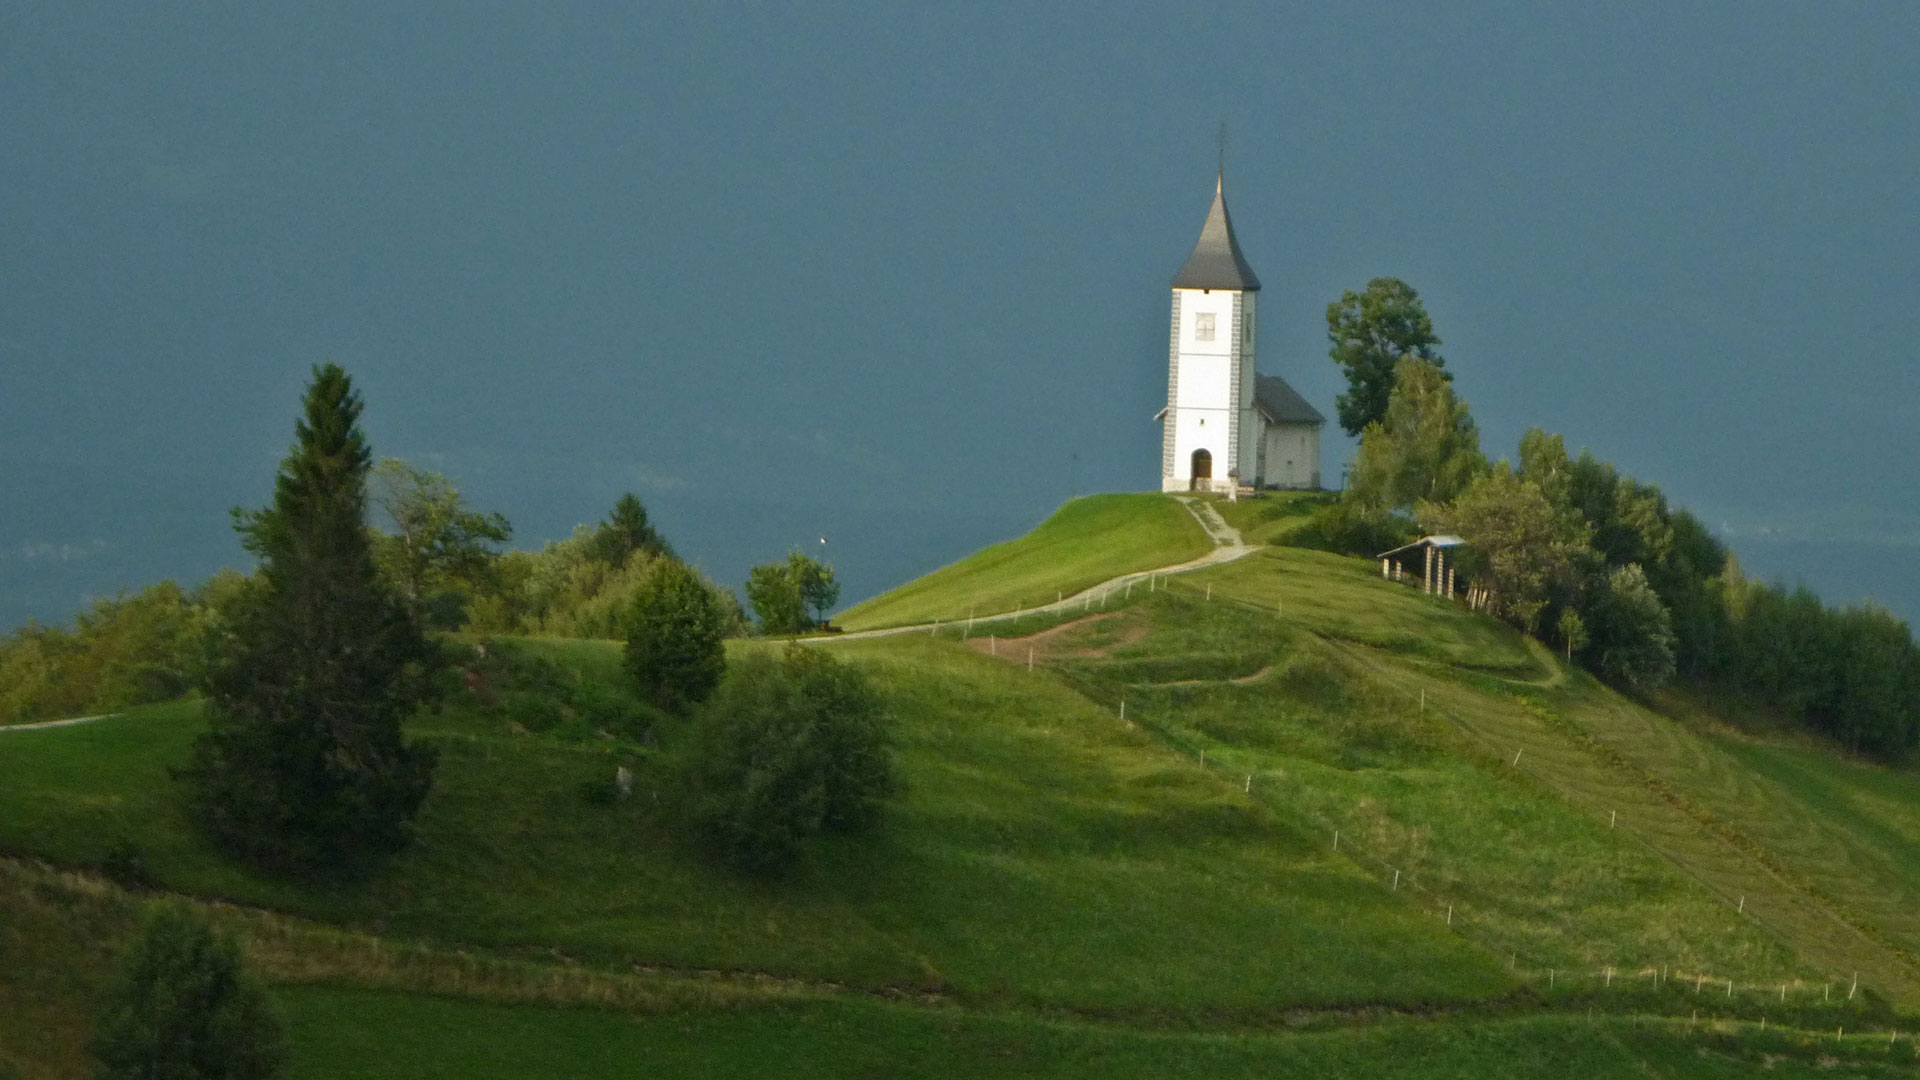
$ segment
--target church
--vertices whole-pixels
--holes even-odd
[[[1222,176],[1217,176],[1215,196],[1195,247],[1173,280],[1167,405],[1156,417],[1162,424],[1162,491],[1233,493],[1250,489],[1316,489],[1320,488],[1320,434],[1325,418],[1280,377],[1256,373],[1258,279],[1237,242],[1224,196]]]

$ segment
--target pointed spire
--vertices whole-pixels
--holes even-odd
[[[1234,235],[1224,196],[1223,168],[1216,174],[1216,193],[1198,241],[1190,256],[1171,283],[1173,288],[1223,289],[1255,291],[1261,288],[1258,279],[1242,253]]]

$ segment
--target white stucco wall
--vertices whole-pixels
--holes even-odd
[[[1229,290],[1177,289],[1172,308],[1178,323],[1171,328],[1170,398],[1164,421],[1172,430],[1171,457],[1163,461],[1163,490],[1183,491],[1191,488],[1191,463],[1194,450],[1205,448],[1212,456],[1212,478],[1223,488],[1230,470],[1240,469],[1244,482],[1251,482],[1259,428],[1252,409],[1253,373],[1251,341],[1246,325],[1254,308],[1255,294],[1239,294]],[[1201,340],[1197,332],[1202,313],[1213,316],[1213,341]],[[1235,322],[1235,298],[1240,299],[1241,322]]]
[[[1320,425],[1287,423],[1279,423],[1265,426],[1265,486],[1295,489],[1319,487]]]

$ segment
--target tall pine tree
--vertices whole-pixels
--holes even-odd
[[[430,787],[434,756],[428,748],[403,742],[401,726],[429,697],[432,654],[426,639],[376,572],[366,520],[366,482],[372,459],[357,423],[362,405],[345,372],[331,363],[315,370],[291,452],[280,468],[271,507],[235,515],[246,546],[260,561],[258,581],[234,607],[227,637],[206,678],[210,729],[197,743],[184,775],[191,787],[196,817],[209,836],[232,853],[269,868],[305,875],[345,876],[364,871],[409,842],[411,821]]]

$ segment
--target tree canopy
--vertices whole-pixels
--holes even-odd
[[[1453,498],[1487,467],[1477,429],[1465,403],[1456,396],[1449,380],[1431,363],[1411,358],[1400,360],[1385,414],[1367,426],[1350,476],[1347,497],[1363,507],[1383,511],[1413,509],[1424,503],[1443,503]]]
[[[1331,358],[1346,374],[1350,389],[1337,399],[1338,420],[1348,435],[1359,435],[1371,424],[1384,420],[1400,362],[1409,358],[1429,362],[1436,371],[1444,369],[1444,361],[1433,348],[1441,343],[1415,290],[1400,279],[1385,277],[1371,279],[1362,294],[1348,290],[1326,309]]]
[[[418,468],[398,458],[385,458],[374,468],[371,479],[373,501],[384,513],[394,532],[380,534],[375,547],[376,561],[399,592],[416,621],[454,629],[461,623],[465,606],[458,596],[448,597],[452,591],[470,589],[498,556],[492,545],[507,542],[513,530],[505,517],[497,513],[484,514],[468,509],[461,494],[445,476]]]
[[[837,602],[840,589],[832,567],[796,549],[782,562],[760,564],[751,568],[746,587],[746,593],[764,634],[797,634],[812,628],[822,621],[827,610]]]
[[[630,677],[641,694],[662,709],[681,713],[704,701],[719,683],[726,668],[724,640],[734,622],[715,599],[713,587],[695,569],[676,559],[652,559],[643,575],[627,625],[625,660]]]
[[[239,949],[231,939],[217,933],[204,917],[181,903],[166,902],[152,907],[106,998],[92,1047],[101,1080],[267,1080],[282,1073],[288,1056],[283,1027],[263,988],[244,970]]]
[[[1475,583],[1488,591],[1493,612],[1528,631],[1537,629],[1538,618],[1554,589],[1573,581],[1586,547],[1586,525],[1576,516],[1553,505],[1533,482],[1517,474],[1503,461],[1475,479],[1450,503],[1427,503],[1421,512],[1421,524],[1432,531],[1455,533],[1472,541],[1461,559]]]

